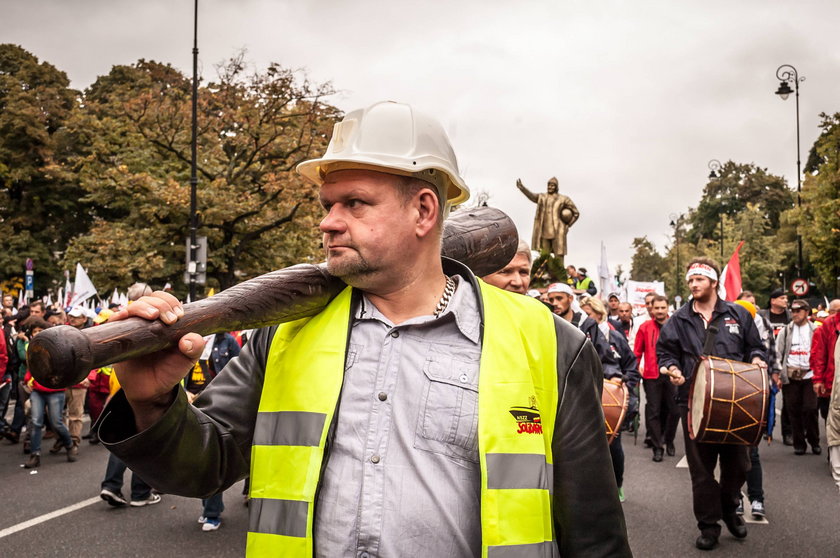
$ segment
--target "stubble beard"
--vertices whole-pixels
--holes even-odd
[[[370,275],[376,271],[373,265],[364,258],[357,250],[353,249],[353,253],[345,255],[339,258],[327,256],[327,270],[330,274],[343,280],[347,283],[353,286],[360,286],[355,284],[365,277]]]

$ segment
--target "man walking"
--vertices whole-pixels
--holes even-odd
[[[665,374],[661,374],[657,363],[656,348],[661,329],[668,319],[668,302],[666,297],[657,294],[652,299],[652,309],[653,319],[643,322],[636,335],[634,349],[635,357],[642,365],[642,378],[645,395],[645,421],[647,436],[651,441],[654,462],[662,462],[665,450],[670,457],[675,455],[674,440],[679,419],[676,403],[677,390]],[[661,420],[664,414],[665,420]]]
[[[774,342],[777,339],[780,332],[785,326],[791,322],[792,316],[791,312],[788,308],[788,299],[784,290],[779,287],[770,293],[769,297],[768,308],[757,311],[761,317],[769,323],[772,328]],[[783,396],[780,426],[782,434],[783,444],[789,446],[793,445],[793,443],[787,399]]]
[[[202,497],[232,485],[251,469],[249,556],[461,556],[542,555],[630,556],[630,552],[607,447],[599,398],[599,359],[584,335],[555,317],[537,300],[485,286],[465,266],[439,256],[444,213],[470,195],[441,124],[405,104],[380,103],[349,113],[337,124],[325,157],[300,164],[297,172],[317,184],[326,214],[320,224],[329,272],[350,284],[316,316],[260,330],[191,406],[177,384],[202,351],[204,341],[197,333],[183,336],[177,349],[118,364],[116,368],[123,390],[111,401],[99,426],[100,440],[162,491]],[[159,292],[131,305],[116,318],[132,315],[174,323],[183,312],[175,297]]]
[[[810,363],[810,356],[815,325],[809,320],[810,305],[805,300],[795,300],[791,305],[792,322],[783,327],[776,340],[776,346],[780,359],[783,396],[787,407],[793,439],[794,454],[799,455],[805,454],[807,449],[806,441],[811,447],[812,453],[817,455],[821,453],[818,421],[817,396],[813,388],[813,374]]]
[[[701,357],[708,336],[713,356],[745,362],[751,362],[766,369],[765,352],[752,318],[743,307],[723,300],[718,296],[719,270],[717,263],[707,258],[694,258],[687,268],[686,279],[693,300],[676,311],[662,328],[657,345],[657,364],[670,372],[672,382],[679,387],[678,394],[687,458],[692,484],[693,508],[700,534],[695,542],[696,548],[709,551],[718,544],[721,518],[735,538],[745,538],[747,533],[744,521],[736,512],[749,464],[747,446],[698,442],[690,437],[687,423],[689,382]],[[715,467],[720,464],[720,481],[715,478]],[[712,325],[718,330],[716,335],[710,330]]]
[[[810,366],[813,373],[812,382],[814,391],[818,398],[817,403],[820,414],[825,421],[828,413],[835,373],[835,348],[840,330],[840,312],[836,312],[828,318],[815,330],[813,335],[810,359]]]

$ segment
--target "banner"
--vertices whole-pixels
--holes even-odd
[[[623,284],[624,294],[623,300],[629,302],[633,307],[634,315],[641,315],[646,313],[644,299],[645,295],[651,292],[665,296],[665,287],[664,282],[659,281],[647,282],[643,282],[628,280]]]

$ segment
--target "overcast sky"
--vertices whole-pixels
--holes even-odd
[[[386,99],[408,102],[440,118],[452,137],[464,178],[475,193],[486,191],[492,204],[511,214],[523,238],[530,240],[534,206],[514,187],[517,176],[533,191],[544,191],[547,178],[558,176],[561,192],[572,197],[582,215],[570,233],[568,262],[589,267],[594,276],[600,256],[600,241],[606,244],[610,265],[630,263],[632,238],[645,235],[662,248],[668,241],[670,215],[696,205],[707,179],[709,159],[754,163],[784,177],[796,188],[795,106],[793,97],[783,102],[772,93],[777,89],[776,67],[792,63],[807,80],[801,84],[802,159],[818,134],[818,113],[840,111],[840,48],[837,41],[840,1],[590,1],[428,0],[424,2],[354,0],[201,0],[199,8],[199,58],[204,77],[213,77],[213,66],[246,47],[249,60],[259,69],[271,62],[306,70],[314,81],[331,81],[340,92],[331,102],[346,111]],[[190,76],[193,0],[0,0],[0,42],[16,43],[67,73],[74,87],[83,89],[116,64],[130,64],[141,58],[169,62]]]

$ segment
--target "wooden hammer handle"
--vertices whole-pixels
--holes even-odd
[[[212,297],[184,305],[184,316],[170,326],[158,320],[150,321],[134,317],[81,330],[68,326],[60,326],[44,330],[31,340],[28,352],[28,365],[35,379],[45,387],[57,389],[72,386],[82,381],[91,370],[113,363],[149,354],[174,346],[183,335],[192,331],[201,335],[264,327],[314,315],[321,311],[346,285],[328,273],[325,265],[300,264],[268,273],[229,288]],[[445,223],[441,254],[463,262],[478,276],[490,274],[504,267],[513,259],[519,241],[515,226],[508,216],[498,209],[484,207],[453,214]]]

